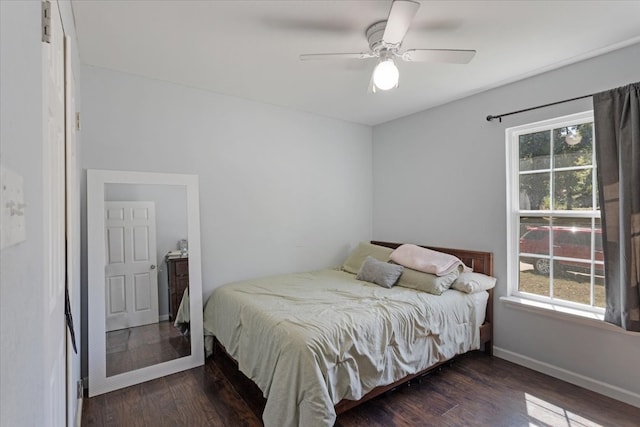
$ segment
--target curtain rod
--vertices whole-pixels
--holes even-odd
[[[486,118],[487,121],[493,121],[494,119],[498,119],[500,123],[502,121],[502,117],[520,113],[538,109],[547,107],[559,104],[577,100],[591,97],[595,94],[586,95],[564,100],[555,102],[533,107],[511,112],[495,115],[488,115]]]

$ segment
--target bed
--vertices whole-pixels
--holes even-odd
[[[425,373],[463,353],[482,348],[490,355],[492,350],[492,290],[470,293],[448,290],[438,295],[398,286],[387,288],[356,279],[356,275],[343,269],[331,269],[263,278],[229,284],[216,289],[205,304],[204,321],[205,338],[208,354],[216,343],[219,347],[214,357],[229,357],[237,363],[238,369],[256,384],[266,399],[263,414],[265,426],[332,426],[337,415],[388,390]],[[493,276],[492,253],[441,248],[430,248],[457,257],[475,272]],[[373,241],[375,247],[396,248],[401,244]]]

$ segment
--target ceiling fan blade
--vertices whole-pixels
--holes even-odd
[[[408,50],[401,54],[401,58],[405,61],[412,62],[426,62],[447,63],[466,64],[470,62],[476,54],[476,50],[463,50],[441,49],[411,49],[413,50]]]
[[[360,53],[335,53],[313,54],[302,54],[298,57],[303,61],[312,60],[333,60],[356,59],[364,59],[373,58],[377,56],[370,52],[362,52]]]
[[[412,20],[420,6],[420,4],[414,1],[406,0],[394,0],[390,10],[382,40],[385,45],[394,45],[399,46],[404,38],[408,30]]]

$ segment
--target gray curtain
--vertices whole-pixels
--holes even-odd
[[[605,262],[606,312],[605,321],[615,324],[626,330],[640,332],[640,121],[640,82],[593,95],[596,144],[597,176],[602,223],[602,233]]]

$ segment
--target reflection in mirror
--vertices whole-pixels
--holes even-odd
[[[89,397],[147,381],[201,365],[204,361],[198,182],[197,175],[98,170],[87,170],[87,235],[89,366]]]
[[[107,377],[174,359],[190,355],[189,328],[187,216],[186,190],[184,186],[143,184],[119,184],[107,183],[105,187],[105,232],[106,254],[105,279],[106,373]]]

